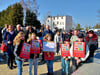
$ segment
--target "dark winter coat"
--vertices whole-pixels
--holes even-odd
[[[85,39],[85,40],[88,45],[90,52],[90,56],[88,57],[93,57],[94,55],[95,50],[98,48],[98,38],[96,34],[93,34],[93,37],[86,36]]]
[[[6,42],[11,41],[11,44],[8,44],[7,42],[7,53],[9,54],[13,54],[14,49],[13,42],[14,39],[16,35],[15,32],[11,35],[9,32],[5,32],[4,35],[4,36],[3,40],[7,40],[8,41]]]

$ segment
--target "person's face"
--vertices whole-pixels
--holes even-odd
[[[36,39],[36,35],[34,34],[33,33],[31,37],[33,41],[34,40]]]
[[[48,40],[49,41],[51,41],[51,37],[49,35]]]
[[[93,34],[89,34],[88,33],[89,37],[93,37]]]
[[[58,33],[57,31],[57,35],[60,35],[59,31]]]
[[[29,32],[32,32],[31,28],[30,30],[29,28]]]
[[[85,31],[86,34],[88,31]]]
[[[17,30],[21,30],[21,26],[19,25],[18,24]]]
[[[69,44],[69,42],[68,41],[64,41],[65,44]]]
[[[49,30],[49,26],[46,26],[46,29]]]
[[[63,33],[64,34],[66,34],[65,30]]]
[[[24,40],[25,38],[25,34],[22,34],[21,36],[21,40]]]
[[[8,28],[8,25],[5,25],[5,28]]]
[[[83,38],[78,38],[79,43],[80,42],[83,42]]]
[[[9,27],[9,31],[13,31],[13,26],[11,24]]]
[[[74,35],[77,35],[78,33],[78,31],[76,29],[74,32]]]

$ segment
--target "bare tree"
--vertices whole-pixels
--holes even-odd
[[[23,8],[24,16],[23,23],[25,27],[25,22],[26,10],[28,9],[32,12],[34,12],[37,16],[41,14],[38,12],[39,6],[36,1],[37,0],[21,0],[20,3],[21,4]]]
[[[42,21],[44,25],[46,25],[47,17],[50,16],[50,12],[49,11],[43,16]]]
[[[97,25],[98,23],[100,26],[100,10],[98,10],[97,21],[98,21]]]
[[[38,12],[39,6],[36,1],[37,0],[21,0],[21,2],[20,2],[22,5],[24,9],[25,10],[29,9],[30,11],[35,13],[37,15],[41,14]]]

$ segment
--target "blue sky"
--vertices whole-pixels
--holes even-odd
[[[79,23],[82,25],[83,28],[85,25],[91,25],[91,26],[96,24],[97,23],[98,23],[97,17],[98,13],[97,11],[100,10],[100,0],[36,0],[38,5],[40,5],[39,9],[40,15],[38,17],[39,20],[42,20],[43,16],[49,11],[52,16],[56,16],[58,14],[60,16],[65,15],[69,15],[73,17],[73,20],[76,24]],[[0,10],[1,12],[4,8],[5,9],[10,5],[20,1],[21,0],[0,0]]]

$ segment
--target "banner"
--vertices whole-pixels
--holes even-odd
[[[32,40],[31,44],[32,48],[31,49],[31,53],[38,54],[40,54],[41,44],[41,40]]]
[[[75,57],[79,57],[84,58],[85,56],[85,42],[73,42],[73,56]]]
[[[27,43],[23,43],[22,50],[21,48],[20,58],[29,59],[30,57],[30,51],[31,45]]]
[[[54,52],[55,50],[55,43],[50,41],[45,41],[47,42],[43,42],[43,51],[46,52]]]
[[[61,50],[61,56],[70,56],[70,44],[60,44]]]

